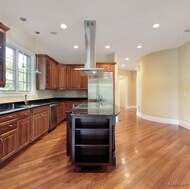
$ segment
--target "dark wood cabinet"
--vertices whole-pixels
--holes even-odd
[[[36,74],[36,89],[39,90],[56,90],[58,87],[58,62],[57,62],[52,58],[49,56],[45,54],[37,54],[36,57],[39,57],[35,59],[38,61],[38,68],[41,73],[42,74]]]
[[[102,116],[90,115],[86,116],[78,115],[72,115],[71,122],[72,122],[71,127],[71,131],[72,133],[70,137],[71,137],[71,160],[73,165],[83,166],[96,166],[115,165],[116,162],[115,157],[115,140],[114,127],[115,123],[113,123],[113,116]]]
[[[57,124],[61,123],[65,118],[66,120],[66,113],[65,112],[67,107],[66,106],[66,102],[60,102],[58,103],[57,104]]]
[[[59,64],[58,67],[58,90],[63,90],[67,89],[67,66],[63,64]]]
[[[5,64],[6,60],[5,61],[6,54],[6,33],[9,29],[9,28],[0,22],[0,87],[5,87],[6,83],[6,62]]]
[[[115,72],[115,64],[117,63],[96,63],[96,67],[99,68],[103,68],[104,70],[102,71],[107,72]]]
[[[10,114],[4,115],[0,117],[0,162],[2,162],[4,161],[13,155],[17,152],[17,114],[15,113]]]
[[[33,141],[38,138],[43,134],[49,130],[49,106],[42,106],[44,107],[40,107],[32,109],[32,117],[31,134],[31,141]]]
[[[75,68],[81,68],[85,66],[77,65],[67,65],[67,89],[74,90],[83,90],[88,88],[88,80],[87,76],[81,76],[79,71],[76,71]]]
[[[26,146],[30,143],[30,110],[26,110],[18,112],[18,116],[17,131],[17,141],[18,151],[25,147]]]

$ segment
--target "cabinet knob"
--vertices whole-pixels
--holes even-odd
[[[9,125],[9,127],[12,127],[14,125]]]
[[[12,118],[14,116],[9,116],[9,118]]]

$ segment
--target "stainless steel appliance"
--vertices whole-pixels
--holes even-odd
[[[57,125],[57,109],[56,104],[52,104],[48,107],[51,107],[49,108],[50,112],[49,125],[49,131],[53,130]]]
[[[101,105],[113,104],[113,73],[111,72],[103,72],[101,75],[101,77],[94,77],[89,75],[88,78],[88,101],[91,102],[98,102],[100,106]]]

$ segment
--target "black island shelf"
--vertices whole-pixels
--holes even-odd
[[[71,157],[71,164],[79,166],[116,166],[115,149],[115,131],[116,117],[119,113],[119,108],[112,105],[106,107],[106,108],[93,105],[93,109],[89,104],[85,108],[79,109],[81,108],[76,107],[67,112],[67,155]],[[85,107],[80,105],[79,105],[79,107]]]

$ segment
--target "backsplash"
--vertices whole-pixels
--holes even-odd
[[[0,96],[0,104],[6,103],[17,102],[24,101],[25,99],[25,95],[27,94],[27,99],[29,100],[33,100],[44,99],[58,97],[63,98],[87,98],[87,91],[85,90],[80,90],[82,91],[77,90],[73,90],[55,91],[50,91],[45,90],[47,91],[36,91],[36,93],[34,94],[32,94],[23,93],[23,95],[15,96],[12,95],[8,96],[9,95]]]

